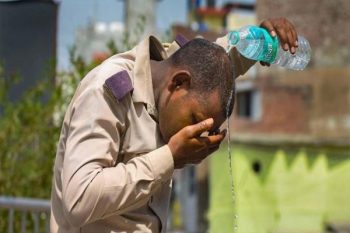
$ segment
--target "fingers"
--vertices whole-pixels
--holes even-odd
[[[294,47],[298,47],[298,38],[296,30],[293,24],[289,22],[291,30],[290,30],[292,34],[292,41],[291,41],[294,45]]]
[[[214,122],[212,117],[197,124],[192,125],[186,127],[170,138],[168,145],[173,155],[175,168],[182,168],[185,164],[194,163],[198,163],[204,159],[207,156],[212,153],[219,148],[220,144],[226,135],[226,129],[218,133],[217,131],[210,131],[213,127]],[[206,136],[200,136],[205,132],[210,132],[210,135]]]
[[[221,134],[217,134],[219,135],[215,135],[204,137],[200,137],[197,139],[200,144],[204,147],[208,147],[215,146],[221,143],[221,142],[224,138],[225,137]]]
[[[270,35],[273,37],[277,36],[276,35],[275,29],[273,25],[271,20],[264,20],[260,25],[260,27],[262,27],[266,29],[268,32],[269,30]]]
[[[281,46],[285,51],[290,51],[291,53],[295,53],[298,45],[297,38],[297,33],[294,26],[291,22],[284,18],[278,18],[276,19],[268,19],[263,21],[260,26],[264,28],[269,31],[271,36],[278,36]]]
[[[225,138],[227,130],[224,130],[218,134],[214,135],[207,136],[205,137],[201,137],[197,138],[198,142],[201,146],[200,145],[199,150],[207,149],[209,148],[218,147],[224,138]]]
[[[289,21],[287,20],[285,21],[286,25],[287,37],[287,42],[289,46],[289,49],[291,53],[295,53],[297,45],[297,34],[293,24]]]
[[[214,119],[210,118],[208,119],[207,119],[194,125],[188,126],[185,128],[187,133],[187,136],[190,137],[196,137],[207,131],[209,131],[213,126],[214,121],[212,120]]]
[[[219,149],[219,146],[215,146],[217,147],[212,147],[207,149],[206,152],[200,154],[196,157],[190,159],[192,160],[188,161],[187,162],[187,163],[192,164],[198,164],[208,157],[210,155]]]
[[[293,36],[291,31],[288,31],[287,34],[288,42],[290,50],[291,53],[295,53],[295,46],[294,48],[295,41],[293,40]]]

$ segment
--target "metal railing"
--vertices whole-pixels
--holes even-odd
[[[33,231],[29,231],[31,232],[38,233],[43,231],[49,233],[50,206],[50,202],[48,200],[25,198],[17,198],[0,196],[0,209],[6,209],[8,212],[8,223],[7,227],[8,233],[14,233],[15,211],[17,211],[21,213],[20,221],[20,225],[21,231],[19,231],[23,233],[27,232],[28,224],[27,217],[29,212],[31,216],[33,224]],[[42,221],[45,224],[41,224]],[[42,229],[41,225],[44,225]]]

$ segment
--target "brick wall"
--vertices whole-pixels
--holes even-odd
[[[247,134],[254,135],[262,135],[262,140],[279,135],[288,135],[292,138],[303,135],[314,140],[328,140],[350,142],[350,32],[350,0],[257,0],[257,14],[260,22],[263,18],[276,17],[286,17],[294,23],[298,32],[306,37],[310,42],[312,49],[311,63],[306,70],[300,72],[277,69],[272,66],[268,68],[258,68],[257,79],[252,79],[256,89],[260,90],[262,95],[261,101],[262,111],[262,116],[260,120],[254,121],[234,116],[232,120],[233,135],[238,136]],[[237,82],[244,81],[247,77],[237,79]]]
[[[288,135],[292,137],[303,135],[316,140],[335,140],[350,141],[350,68],[327,68],[309,69],[302,72],[280,71],[270,68],[269,72],[260,72],[258,78],[254,82],[254,88],[261,91],[261,99],[262,115],[260,119],[255,121],[240,117],[234,112],[232,119],[231,117],[233,136],[241,136],[238,134],[253,134],[257,135],[262,134],[264,139],[267,135]],[[239,82],[244,82],[246,78],[236,81]]]
[[[240,117],[234,114],[232,122],[233,128],[235,133],[242,132],[256,133],[295,134],[306,134],[311,132],[308,123],[309,119],[308,106],[309,91],[307,85],[294,85],[296,86],[280,84],[270,77],[259,77],[255,82],[255,89],[260,90],[262,98],[261,99],[262,114],[260,119],[255,121]]]

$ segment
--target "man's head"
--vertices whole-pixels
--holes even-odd
[[[213,130],[218,129],[225,119],[227,114],[230,115],[233,109],[234,97],[234,81],[232,67],[228,56],[223,48],[213,43],[203,39],[194,39],[187,43],[166,60],[168,68],[164,78],[165,82],[159,93],[157,104],[159,115],[159,120],[160,130],[164,139],[167,141],[177,132],[186,126],[194,124],[208,118],[214,118],[214,124]]]

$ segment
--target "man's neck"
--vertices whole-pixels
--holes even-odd
[[[158,107],[158,101],[160,96],[160,92],[162,88],[166,85],[166,78],[167,66],[166,61],[159,61],[151,60],[150,62],[152,81],[153,89],[155,101],[155,105]]]

